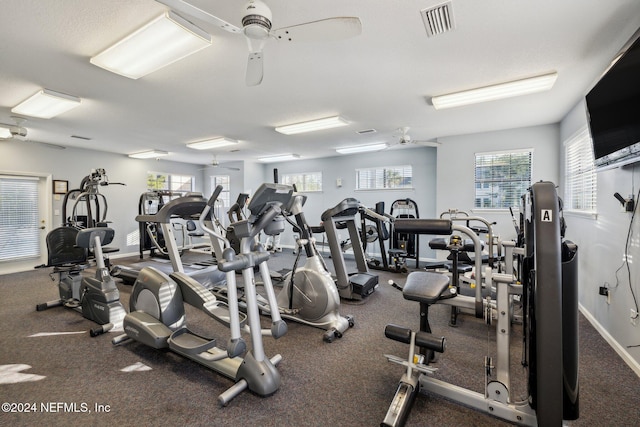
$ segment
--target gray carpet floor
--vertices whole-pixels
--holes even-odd
[[[15,404],[0,414],[0,426],[64,425],[121,426],[376,426],[383,419],[403,371],[402,367],[387,362],[383,354],[407,355],[407,345],[385,339],[383,331],[388,322],[418,329],[418,303],[403,300],[401,292],[386,284],[390,278],[402,283],[406,275],[379,272],[380,286],[364,302],[342,302],[341,313],[355,316],[355,326],[333,343],[323,343],[321,330],[290,321],[288,334],[277,340],[265,338],[266,355],[282,354],[283,360],[278,367],[282,377],[281,388],[271,397],[260,397],[244,392],[226,407],[217,405],[216,396],[232,385],[231,381],[171,352],[155,350],[133,342],[118,346],[111,345],[112,333],[91,339],[86,331],[95,325],[69,309],[55,308],[42,312],[35,312],[36,304],[57,298],[56,282],[50,279],[48,269],[0,276],[0,400]],[[571,426],[638,426],[640,418],[640,378],[630,369],[586,320],[580,315],[580,419],[566,423]],[[448,306],[434,306],[430,316],[435,334],[447,337],[448,349],[437,361],[437,377],[479,392],[484,390],[483,357],[493,350],[493,330],[480,319],[462,315],[458,328],[447,327],[449,317]],[[508,423],[434,396],[419,395],[407,422],[407,426],[500,426]],[[525,398],[524,370],[519,366],[521,350],[517,326],[513,342],[514,388],[518,397]],[[189,325],[224,337],[225,331],[200,312],[189,309],[187,313]],[[286,251],[270,259],[271,269],[291,268],[294,257]],[[127,308],[131,287],[119,283],[121,298]],[[138,257],[116,261],[131,264],[140,262]]]

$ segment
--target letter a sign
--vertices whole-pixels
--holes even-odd
[[[552,222],[552,210],[544,209],[542,209],[541,212],[541,221],[544,222]]]

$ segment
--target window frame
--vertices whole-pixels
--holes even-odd
[[[148,191],[163,190],[175,192],[186,193],[195,191],[195,176],[191,175],[183,175],[154,171],[147,171],[147,181],[146,186]],[[157,185],[159,176],[165,176],[165,183],[161,188]],[[152,174],[155,179],[156,186],[150,186],[151,178]],[[188,183],[190,181],[190,189],[181,189],[180,187]],[[174,179],[179,178],[179,186],[174,185]],[[183,180],[183,178],[188,178],[188,180]]]
[[[364,191],[405,190],[413,190],[413,166],[409,164],[403,165],[391,165],[366,168],[359,168],[355,169],[355,191]],[[390,177],[386,176],[389,172],[401,170],[400,177]],[[408,184],[400,185],[391,185],[394,179],[398,179],[402,182],[410,181]],[[361,185],[364,181],[368,181],[367,187]],[[370,176],[360,176],[366,172]]]
[[[495,212],[509,209],[511,207],[516,207],[520,206],[520,198],[532,184],[532,180],[534,163],[533,159],[534,151],[533,147],[520,149],[504,150],[474,153],[474,191],[473,210]],[[507,155],[510,156],[522,155],[523,154],[528,155],[528,176],[526,179],[500,178],[494,175],[495,172],[499,172],[498,165],[487,163],[487,160],[494,163],[499,157]],[[479,190],[486,188],[488,183],[490,190],[495,187],[499,189],[506,185],[508,187],[504,190],[500,190],[499,193],[506,193],[506,196],[500,196],[496,199],[494,195],[497,191],[490,191],[487,198]],[[489,169],[496,168],[488,177],[479,179],[479,170],[482,166]],[[510,158],[507,166],[510,172],[515,165],[511,162],[515,159]],[[489,200],[489,205],[486,205],[482,200]],[[491,158],[486,160],[481,157]]]
[[[231,206],[230,201],[230,175],[210,175],[210,184],[213,191],[218,185],[222,185],[223,189],[217,199],[220,200],[225,211]],[[219,183],[217,179],[226,179],[226,183]]]
[[[323,191],[323,175],[321,171],[315,172],[297,172],[281,174],[280,181],[282,184],[291,185],[295,184],[297,192],[317,193]],[[294,179],[298,177],[302,177],[302,182],[300,186],[300,182]],[[318,186],[318,188],[311,188],[314,184]]]
[[[597,172],[591,137],[588,127],[584,126],[577,131],[563,142],[564,156],[564,172],[563,211],[588,215],[597,215]]]

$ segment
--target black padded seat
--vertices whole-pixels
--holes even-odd
[[[442,294],[448,289],[450,281],[449,277],[443,274],[425,271],[416,271],[410,273],[403,288],[403,295],[405,299],[428,304],[433,304],[442,298]]]

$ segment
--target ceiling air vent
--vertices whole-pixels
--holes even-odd
[[[77,135],[71,135],[72,138],[74,138],[88,141],[92,139],[91,138]]]
[[[357,133],[362,135],[367,134],[374,133],[378,132],[374,129],[366,129],[364,130],[360,130],[355,133]]]
[[[449,1],[433,7],[421,10],[421,14],[427,33],[429,37],[444,33],[455,29],[455,25],[453,15],[451,2]]]

